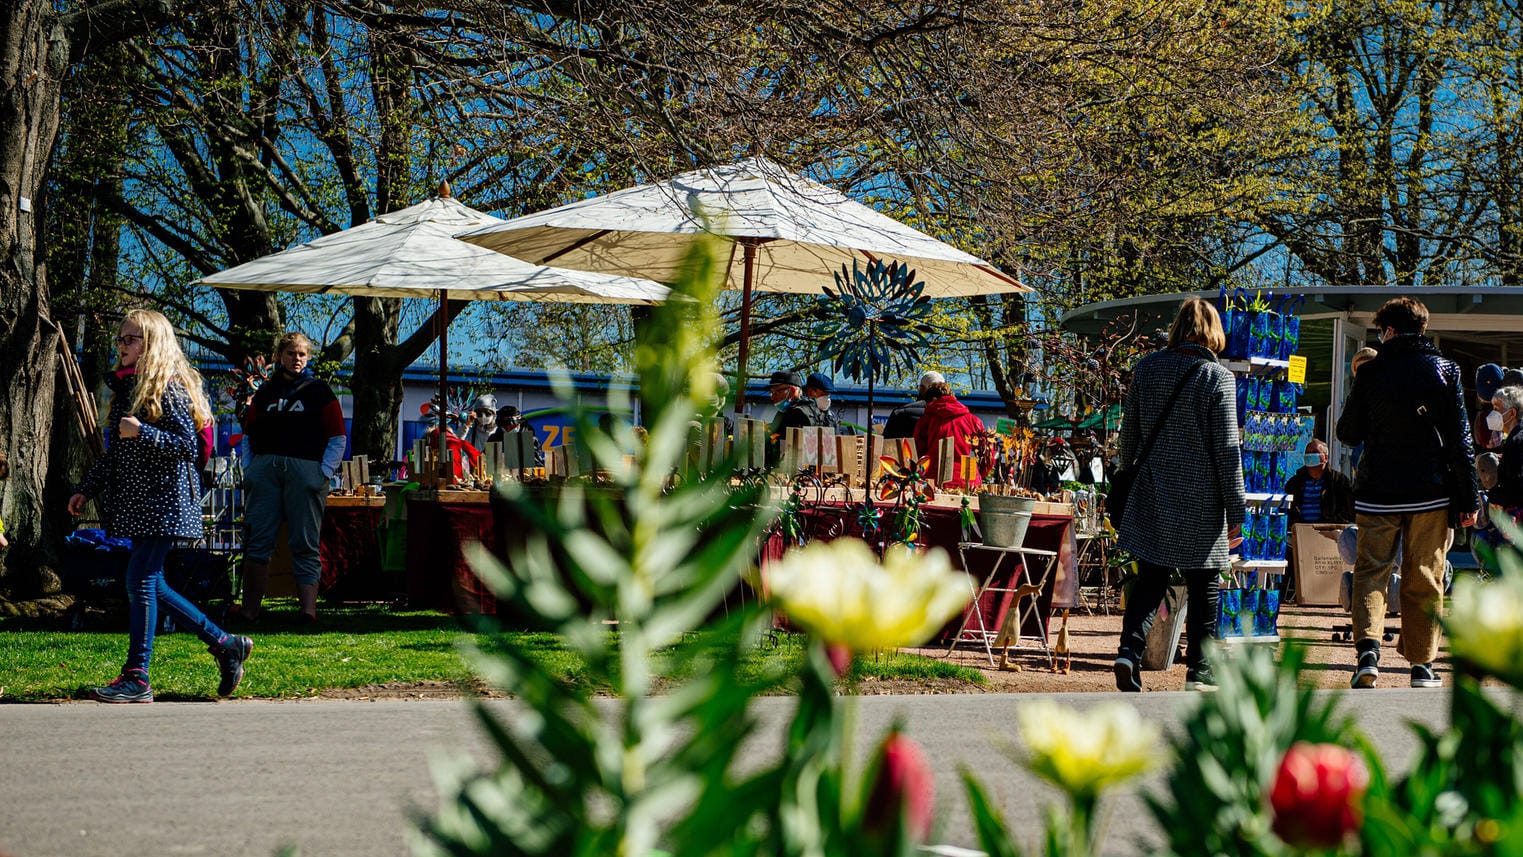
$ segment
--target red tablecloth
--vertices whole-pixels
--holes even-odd
[[[1031,520],[1024,542],[1024,546],[1058,552],[1058,562],[1038,599],[1037,621],[1042,627],[1029,623],[1021,631],[1029,635],[1043,633],[1053,609],[1074,607],[1077,597],[1076,547],[1072,517],[1035,514]],[[863,537],[854,511],[836,503],[805,507],[801,514],[804,529],[810,539],[828,540],[842,536]],[[944,548],[956,567],[963,566],[957,547],[962,538],[960,515],[958,509],[922,508],[924,529],[920,539],[923,546]],[[985,593],[978,605],[988,631],[998,631],[1013,601],[1013,593]],[[968,551],[968,573],[974,577],[974,587],[979,587],[999,556],[995,551]],[[773,534],[764,546],[762,563],[782,557],[785,547],[781,534]],[[998,586],[1007,587],[1020,568],[1019,557],[1010,557],[1000,566]],[[949,640],[963,620],[961,615],[942,629],[938,639]],[[1035,567],[1033,573],[1039,575],[1043,568]]]
[[[325,511],[320,533],[319,553],[321,566],[320,591],[325,598],[348,601],[387,600],[393,595],[382,574],[377,531],[381,521],[383,509],[379,507],[348,507],[328,506]]]
[[[495,615],[496,598],[471,570],[466,557],[465,546],[475,542],[500,555],[493,504],[441,502],[429,499],[409,498],[407,502],[407,557],[406,589],[409,605],[414,608]]]

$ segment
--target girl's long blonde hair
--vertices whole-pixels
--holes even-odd
[[[133,323],[140,329],[143,339],[143,351],[135,365],[137,381],[130,406],[130,413],[141,414],[148,423],[156,423],[162,416],[162,400],[171,383],[178,380],[189,398],[195,426],[198,430],[211,423],[212,413],[201,374],[190,365],[179,344],[172,325],[164,315],[153,310],[136,309],[126,312],[124,323]]]

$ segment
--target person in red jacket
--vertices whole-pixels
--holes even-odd
[[[942,480],[936,453],[939,441],[948,437],[954,438],[958,457],[972,454],[972,436],[988,430],[982,420],[970,412],[968,408],[956,399],[947,382],[933,383],[925,392],[927,402],[924,413],[915,425],[914,440],[921,455],[930,457],[929,477],[939,483],[951,488],[968,487],[959,479]],[[981,483],[981,475],[975,474],[973,484]]]

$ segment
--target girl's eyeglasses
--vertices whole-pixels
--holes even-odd
[[[123,334],[116,337],[115,342],[117,346],[125,347],[140,341],[144,338],[140,335],[128,334]]]

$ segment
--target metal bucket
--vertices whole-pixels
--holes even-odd
[[[978,494],[979,507],[981,511],[1010,514],[1023,512],[1029,514],[1034,510],[1036,499],[1031,497],[1017,496],[1008,496],[992,494]]]
[[[1018,548],[1022,546],[1032,517],[1031,511],[1009,513],[987,510],[981,508],[978,517],[984,545],[1005,548]]]

